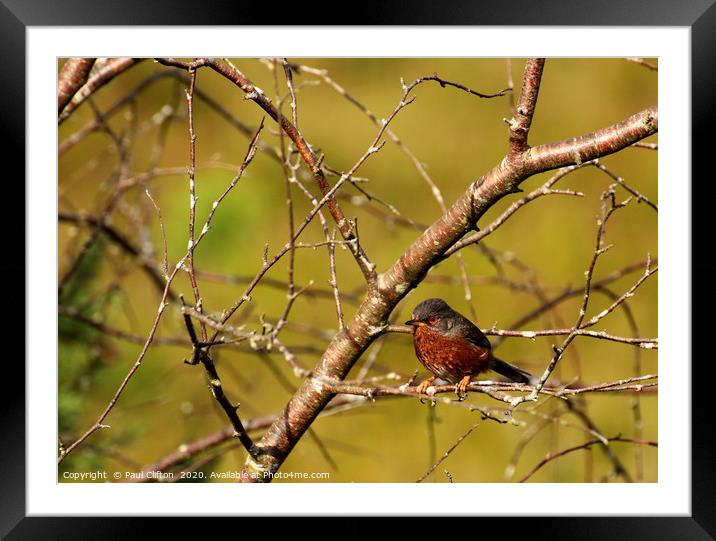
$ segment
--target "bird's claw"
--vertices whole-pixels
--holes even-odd
[[[416,391],[418,395],[421,395],[426,394],[427,390],[432,384],[435,379],[436,378],[430,378],[422,382],[416,387]],[[423,398],[419,398],[420,403],[423,404],[425,403]]]
[[[455,388],[455,392],[457,396],[458,401],[464,401],[467,397],[467,388],[470,382],[470,376],[465,376],[456,384]]]

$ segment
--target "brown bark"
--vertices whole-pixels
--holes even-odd
[[[61,70],[58,79],[58,115],[64,108],[81,86],[85,84],[95,60],[94,58],[71,58],[66,61]]]
[[[140,58],[115,58],[107,61],[102,67],[97,69],[95,74],[81,86],[60,113],[58,120],[58,125],[63,122],[85,101],[95,92],[115,77],[143,60]]]

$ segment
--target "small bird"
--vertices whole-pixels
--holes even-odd
[[[412,319],[404,323],[413,327],[413,340],[416,354],[420,362],[434,375],[417,386],[417,392],[423,395],[437,378],[456,385],[456,393],[459,399],[465,399],[467,389],[472,377],[490,369],[516,382],[535,385],[537,379],[531,374],[496,357],[492,354],[490,342],[481,330],[468,319],[455,311],[443,300],[438,298],[430,298],[417,305],[412,314]]]

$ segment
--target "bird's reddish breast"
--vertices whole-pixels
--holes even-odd
[[[427,326],[419,326],[413,331],[414,344],[417,357],[426,368],[435,375],[451,383],[457,383],[464,375],[475,375],[487,369],[489,361],[489,350],[480,348],[460,337],[453,337],[445,336]]]

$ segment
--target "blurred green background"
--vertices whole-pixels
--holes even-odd
[[[325,458],[314,438],[303,437],[281,471],[330,472],[330,482],[413,482],[480,417],[476,411],[439,403],[435,409],[408,398],[384,400],[320,419],[312,426],[338,468]],[[208,391],[202,367],[184,365],[189,347],[154,345],[106,422],[112,428],[95,433],[60,465],[60,482],[64,471],[135,471],[186,444],[229,424]],[[427,82],[414,90],[415,99],[389,126],[425,166],[449,206],[472,182],[500,161],[507,149],[507,128],[502,119],[511,117],[509,96],[485,99]],[[601,194],[613,181],[601,171],[589,166],[566,177],[557,187],[583,191],[586,197],[548,196],[531,202],[484,242],[494,250],[512,253],[528,270],[503,262],[505,276],[516,281],[536,280],[551,297],[568,286],[581,287],[593,249]],[[611,124],[657,102],[657,73],[621,59],[548,59],[530,136],[532,146],[579,135]],[[247,278],[258,272],[265,243],[271,256],[288,240],[284,179],[279,164],[261,151],[217,212],[211,230],[194,254],[197,270]],[[142,345],[110,337],[69,317],[59,316],[59,432],[66,444],[83,433],[96,419],[139,354]],[[401,81],[434,74],[489,94],[507,87],[506,59],[320,59],[290,59],[322,70],[380,118],[388,116],[402,96]],[[145,338],[156,314],[161,294],[131,258],[101,236],[59,301],[107,324]],[[168,76],[155,80],[107,123],[128,140],[128,177],[155,168],[187,167],[190,159],[184,84]],[[315,75],[295,73],[300,130],[329,166],[346,172],[365,151],[378,131],[366,115]],[[159,262],[162,257],[162,238],[156,213],[143,190],[149,188],[164,217],[171,266],[186,252],[189,191],[186,172],[156,177],[127,193],[112,216],[112,225]],[[301,382],[278,354],[260,355],[245,345],[212,350],[229,399],[240,402],[242,420],[279,412]],[[550,400],[521,407],[522,427],[483,421],[437,470],[430,480],[447,483],[446,468],[456,482],[501,482],[516,446],[544,414],[565,409]],[[117,182],[118,152],[107,133],[94,132],[59,157],[59,209],[98,214]],[[234,172],[211,164],[242,162],[248,139],[200,99],[195,99],[195,129],[197,136],[197,233],[213,202],[231,180]],[[395,206],[403,217],[428,225],[442,214],[428,186],[401,150],[390,141],[356,173],[369,180],[360,186]],[[488,282],[498,272],[480,250],[462,250],[479,326],[505,328],[540,303],[534,294]],[[615,246],[599,259],[594,278],[657,254],[657,212],[636,200],[609,221],[605,242]],[[394,262],[418,235],[418,230],[387,222],[369,209],[386,210],[347,184],[341,191],[343,209],[349,218],[357,217],[362,244],[381,272]],[[632,347],[578,336],[562,360],[556,377],[569,382],[580,373],[584,382],[610,381],[634,376],[635,351]],[[298,297],[281,340],[296,351],[300,365],[312,369],[338,326],[333,299],[306,295]],[[426,281],[410,293],[392,316],[401,324],[420,300],[439,295],[465,315],[473,314],[458,280],[460,270],[454,257],[434,268]],[[550,452],[586,441],[578,418],[566,412],[535,435],[516,464],[515,480]],[[607,478],[612,468],[599,447],[550,462],[530,480],[537,482],[580,482]],[[657,202],[657,152],[632,147],[601,161],[651,200]],[[593,393],[586,397],[590,415],[604,436],[635,437],[632,396]],[[254,131],[264,113],[238,89],[213,71],[198,71],[196,86]],[[541,374],[560,338],[511,339],[499,345],[498,356]],[[406,379],[419,367],[409,335],[387,335],[370,376],[396,372]],[[261,284],[232,322],[260,331],[259,316],[275,322],[286,301],[286,289]],[[114,80],[94,95],[97,110],[105,111],[149,76],[172,69],[146,60]],[[629,303],[643,337],[657,337],[657,278],[649,278]],[[296,252],[296,283],[330,289],[326,248]],[[240,297],[246,285],[199,278],[206,313],[219,313]],[[90,229],[59,223],[59,275],[63,275]],[[271,65],[256,59],[233,59],[238,68],[273,100],[277,95]],[[245,457],[241,447],[199,456],[202,472],[239,470]],[[361,296],[363,281],[349,252],[336,250],[340,291]],[[576,297],[522,328],[534,330],[572,324],[581,299]],[[92,106],[84,103],[59,129],[59,145],[95,118]],[[657,441],[657,396],[642,395],[643,439]],[[161,322],[157,336],[187,338],[178,308],[170,306]],[[633,336],[623,311],[617,309],[596,326],[617,335]],[[643,446],[643,480],[657,481],[657,448]],[[634,446],[618,442],[610,446],[632,475],[636,475]],[[642,374],[657,373],[657,351],[640,350]],[[312,205],[294,188],[295,216],[299,224]],[[520,195],[502,199],[479,223],[484,227]],[[593,294],[587,316],[597,314],[612,302],[607,296]],[[172,290],[193,299],[186,273],[179,273]],[[278,147],[278,131],[269,117],[261,140]],[[324,240],[316,219],[300,239],[307,243]],[[518,96],[525,60],[515,59],[510,66]],[[637,280],[638,271],[611,284],[620,295]],[[472,392],[468,402],[495,408],[505,404]],[[286,281],[287,257],[270,271],[267,277]],[[546,173],[523,182],[525,192],[536,188],[550,177]],[[344,295],[345,320],[351,319],[357,304]],[[318,193],[303,167],[301,174],[311,192]],[[330,331],[324,337],[297,325]],[[279,79],[281,97],[287,93],[282,70]],[[349,375],[355,378],[370,349]],[[434,415],[434,444],[428,419]],[[619,201],[629,195],[617,187]]]

